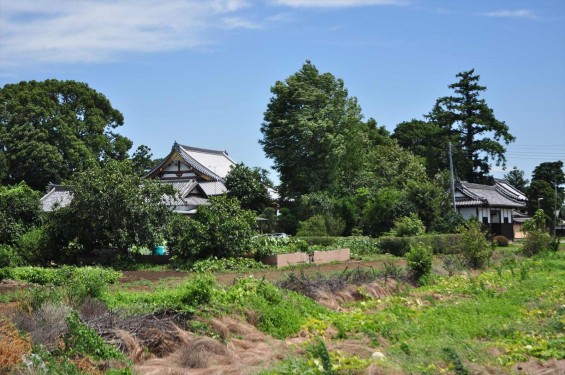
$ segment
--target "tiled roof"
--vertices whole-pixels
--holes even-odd
[[[207,196],[212,196],[219,195],[223,194],[227,192],[227,189],[222,181],[211,181],[209,182],[200,182],[199,185]]]
[[[146,174],[146,177],[153,175],[167,164],[172,153],[176,153],[190,166],[200,173],[216,181],[223,181],[231,169],[236,163],[228,156],[227,152],[193,147],[179,144],[175,142],[170,155]]]
[[[526,206],[525,196],[519,191],[509,185],[505,180],[497,180],[493,186],[478,184],[463,182],[457,182],[456,187],[465,197],[456,197],[455,205],[459,207],[466,206],[478,206],[501,207],[522,208]],[[499,182],[504,181],[504,183]]]
[[[52,211],[57,208],[66,207],[71,202],[72,198],[72,193],[69,187],[60,185],[55,185],[49,184],[47,193],[40,199],[42,206],[43,211],[48,212]]]

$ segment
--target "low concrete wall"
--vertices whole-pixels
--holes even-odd
[[[345,248],[341,249],[326,251],[314,251],[313,260],[314,264],[320,264],[333,262],[338,261],[346,261],[350,260],[350,248]]]
[[[310,260],[308,254],[300,252],[295,253],[281,254],[276,255],[268,256],[263,260],[263,262],[270,265],[274,265],[278,268],[300,264],[308,263]]]

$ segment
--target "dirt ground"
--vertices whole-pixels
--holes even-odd
[[[351,260],[346,262],[307,266],[302,268],[275,270],[260,270],[236,273],[235,272],[225,273],[216,273],[215,275],[220,283],[226,285],[231,285],[238,278],[253,275],[257,278],[264,278],[270,281],[275,281],[280,280],[290,273],[302,273],[310,275],[335,273],[346,270],[355,270],[358,268],[372,267],[376,270],[382,269],[384,261],[367,261]],[[124,271],[119,283],[128,283],[145,280],[155,282],[165,279],[182,279],[190,276],[192,273],[169,270],[163,271],[139,270],[141,271]],[[394,262],[399,266],[405,266],[405,259],[399,259]]]

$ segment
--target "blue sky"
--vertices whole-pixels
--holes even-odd
[[[437,98],[451,93],[447,86],[456,81],[455,73],[474,68],[488,89],[483,96],[499,120],[505,121],[518,140],[507,147],[508,166],[525,170],[529,179],[532,169],[543,161],[565,160],[565,0],[454,1],[416,0],[220,0],[201,1],[180,0],[0,0],[0,85],[26,80],[69,79],[85,82],[106,96],[125,115],[125,125],[119,131],[133,140],[136,146],[146,143],[157,157],[166,156],[175,140],[193,146],[227,150],[236,161],[267,168],[271,165],[258,143],[263,113],[271,96],[270,86],[296,72],[308,58],[322,71],[343,79],[350,94],[357,97],[366,118],[372,117],[392,131],[398,123],[427,114]]]

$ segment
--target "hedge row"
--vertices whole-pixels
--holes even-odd
[[[421,243],[431,248],[435,254],[452,254],[461,252],[461,234],[430,234],[426,235],[409,237],[382,237],[375,239],[368,237],[299,237],[310,245],[349,247],[354,255],[365,255],[379,253],[388,253],[397,256],[403,256],[410,251],[410,246],[416,245]]]
[[[121,276],[121,272],[103,268],[95,267],[86,267],[64,266],[60,268],[52,268],[34,267],[30,266],[28,267],[12,267],[0,268],[0,281],[6,279],[19,280],[42,285],[51,284],[59,286],[67,284],[70,282],[81,282],[92,279],[96,279],[106,283],[115,283]]]

